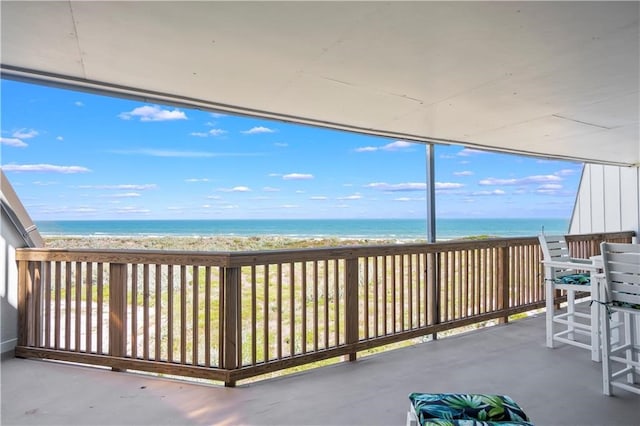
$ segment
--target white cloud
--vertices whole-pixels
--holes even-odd
[[[545,185],[540,185],[535,191],[536,193],[553,195],[558,194],[563,187],[562,185],[556,184],[543,184]]]
[[[324,196],[312,196],[308,198],[311,200],[317,200],[321,201],[328,200],[328,197]]]
[[[401,197],[399,198],[395,198],[394,201],[405,202],[412,201],[413,199],[409,197]]]
[[[358,200],[363,198],[363,196],[357,193],[352,195],[336,198],[339,200]]]
[[[74,104],[75,106],[82,107],[84,106],[84,103],[80,101],[76,101]]]
[[[138,107],[129,112],[122,112],[118,117],[122,119],[127,120],[138,118],[143,122],[158,121],[181,120],[187,119],[186,114],[178,109],[171,110],[164,110],[157,106],[151,106],[147,105],[147,106]]]
[[[207,137],[208,135],[207,133],[203,132],[191,132],[190,134],[191,136],[200,137]]]
[[[556,190],[561,189],[562,189],[562,185],[558,184],[543,184],[545,185],[541,185],[538,189]]]
[[[204,182],[208,182],[211,180],[207,178],[188,178],[190,179],[185,179],[184,181],[189,183]]]
[[[391,192],[412,191],[425,191],[427,187],[425,183],[413,182],[396,184],[392,184],[380,182],[366,184],[365,187],[379,190]]]
[[[263,188],[264,193],[265,192],[279,192],[280,190],[280,189],[272,187],[267,187],[269,186]]]
[[[279,147],[288,147],[288,144],[283,142],[276,142],[275,144],[274,142],[274,146]]]
[[[472,193],[471,195],[478,196],[484,196],[501,195],[505,195],[506,193],[505,191],[498,189],[491,191],[486,190],[484,191],[477,191]]]
[[[122,193],[110,195],[110,197],[117,198],[132,198],[139,197],[142,195],[139,193],[134,192],[131,192],[127,193]]]
[[[155,157],[162,157],[185,158],[208,158],[220,156],[222,155],[210,152],[194,151],[181,151],[167,150],[145,149],[138,149],[136,150],[116,150],[110,151],[117,154],[134,155],[143,155]]]
[[[435,185],[435,189],[438,190],[458,189],[464,187],[464,184],[459,183],[445,182],[436,182]]]
[[[179,158],[207,158],[230,157],[249,157],[264,156],[264,153],[221,153],[201,151],[182,151],[166,150],[146,149],[123,150],[110,150],[111,153],[123,155],[142,155],[156,157]]]
[[[559,182],[563,179],[555,175],[535,175],[522,178],[500,179],[494,178],[490,178],[484,179],[479,181],[479,185],[520,185],[539,184],[553,182]]]
[[[314,178],[312,174],[291,173],[289,174],[283,175],[282,178],[284,180],[307,180],[312,179]]]
[[[27,139],[32,138],[38,135],[40,133],[39,132],[33,129],[21,129],[16,131],[11,135],[14,137],[20,139]]]
[[[222,129],[216,128],[217,129],[212,129],[207,133],[212,136],[219,136],[224,134],[228,132],[227,131]]]
[[[371,183],[365,186],[369,188],[376,189],[388,192],[402,192],[423,191],[427,191],[427,183],[414,182],[395,184],[382,183],[378,182],[379,183]],[[465,184],[445,182],[435,182],[435,190],[441,190],[458,189],[464,186]]]
[[[269,133],[273,133],[276,131],[275,130],[265,127],[261,126],[257,126],[245,131],[240,132],[246,134],[256,134]]]
[[[249,187],[245,186],[235,186],[237,187],[229,188],[220,188],[219,191],[224,192],[250,192],[251,190]]]
[[[484,154],[487,152],[479,150],[470,148],[465,148],[463,149],[457,153],[458,156],[462,156],[464,157],[479,154]]]
[[[456,176],[470,176],[474,174],[472,171],[461,171],[459,172],[454,172],[453,174]]]
[[[211,115],[211,117],[215,118],[219,118],[226,117],[226,114],[213,112],[209,114]]]
[[[355,152],[371,152],[376,151],[380,148],[377,147],[369,146],[366,147],[356,148]]]
[[[154,184],[120,184],[116,185],[81,185],[77,188],[84,189],[112,190],[141,190],[156,189],[158,185]]]
[[[394,151],[413,147],[413,144],[409,142],[400,140],[385,145],[380,149],[387,151]]]
[[[29,146],[19,138],[10,138],[0,137],[0,144],[6,145],[14,147],[18,147],[21,148]]]
[[[576,173],[576,170],[570,169],[563,169],[559,171],[554,173],[555,175],[560,176],[565,176],[572,175]]]
[[[299,208],[299,205],[289,204],[284,204],[286,205],[281,205],[280,208],[289,209],[294,209]]]
[[[358,148],[356,148],[355,152],[371,152],[380,150],[389,151],[396,151],[409,148],[412,148],[414,144],[406,141],[399,140],[394,142],[377,147],[373,146],[369,146]]]
[[[84,173],[92,171],[86,167],[76,166],[62,166],[47,164],[31,164],[19,165],[12,164],[8,165],[3,165],[2,168],[4,171],[25,172],[46,172],[67,174]]]
[[[61,141],[65,140],[64,139],[62,136],[58,136],[57,135],[56,140]]]
[[[129,207],[131,206],[127,207],[123,207],[116,210],[115,213],[120,214],[147,214],[151,212],[151,210],[142,208],[134,207]]]

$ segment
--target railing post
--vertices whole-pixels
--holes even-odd
[[[346,344],[354,344],[358,342],[359,334],[359,314],[358,291],[359,274],[358,265],[358,258],[347,258],[345,268],[345,303],[346,307],[345,326],[345,336]],[[348,354],[349,361],[355,361],[357,355],[356,351]]]
[[[126,349],[127,341],[126,330],[127,308],[127,265],[123,264],[111,263],[109,269],[109,355],[115,357],[122,357],[126,356]],[[116,368],[112,368],[113,371],[122,371],[122,369]]]
[[[30,328],[28,322],[29,314],[28,309],[29,291],[31,278],[29,274],[29,261],[18,261],[18,325],[17,346],[26,346],[28,342],[28,333]]]
[[[435,325],[440,323],[440,290],[439,281],[440,259],[439,253],[426,253],[427,263],[425,273],[426,274],[427,292],[428,297],[426,301],[427,323],[429,325]],[[432,340],[437,340],[437,333],[431,334]]]
[[[238,318],[240,311],[238,305],[239,299],[238,295],[241,284],[241,272],[239,267],[224,268],[224,304],[223,308],[224,316],[223,320],[224,326],[224,344],[222,366],[225,370],[230,371],[237,369],[239,364],[237,346],[239,342],[237,341],[239,323]],[[225,387],[235,387],[235,380],[230,380],[225,381]]]
[[[503,310],[509,308],[509,247],[502,246],[498,248],[498,280],[497,285],[498,309]],[[508,322],[508,315],[506,315],[498,320],[502,324]]]
[[[31,312],[29,316],[30,328],[28,331],[28,345],[38,347],[42,346],[42,339],[43,335],[42,330],[42,283],[41,262],[33,262],[30,270],[31,280],[30,293],[31,303],[28,304]]]

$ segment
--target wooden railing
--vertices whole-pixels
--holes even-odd
[[[19,339],[16,356],[44,358],[108,366],[118,370],[130,369],[224,381],[230,387],[238,380],[340,356],[353,360],[359,351],[492,320],[507,321],[510,315],[544,307],[544,297],[540,247],[535,237],[420,244],[245,252],[196,252],[99,250],[19,249],[16,254],[19,273]],[[633,232],[572,236],[567,238],[574,256],[586,257],[597,254],[600,241],[630,242]]]

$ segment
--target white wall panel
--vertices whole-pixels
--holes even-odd
[[[621,176],[621,191],[623,195],[621,202],[621,220],[623,229],[635,229],[637,232],[640,231],[640,168],[620,168]]]
[[[572,233],[586,233],[591,232],[591,168],[585,166],[575,206],[574,219],[570,228]],[[573,223],[577,223],[574,230]]]
[[[591,216],[591,232],[605,232],[605,202],[604,204],[605,194],[604,166],[600,165],[591,166],[591,187],[590,191],[591,195],[591,206],[590,210]]]
[[[570,233],[575,234],[601,232],[632,231],[640,234],[640,169],[636,167],[625,167],[594,165],[585,165],[570,226]]]
[[[621,220],[621,207],[620,172],[620,168],[614,167],[603,167],[603,187],[604,203],[603,207],[605,223],[604,230],[606,232],[614,232],[622,229]]]
[[[17,279],[18,277],[17,266],[15,259],[15,248],[24,245],[24,243],[16,229],[12,226],[10,221],[2,209],[1,215],[0,238],[0,275],[2,282],[0,289],[0,312],[1,316],[0,339],[0,352],[3,353],[11,351],[15,348],[17,342],[18,332],[18,321],[17,308],[18,302]]]

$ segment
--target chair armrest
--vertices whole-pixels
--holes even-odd
[[[589,271],[594,272],[598,272],[602,269],[592,264],[591,260],[584,263],[580,263],[571,261],[542,261],[542,262],[545,266],[566,269],[572,269]]]

